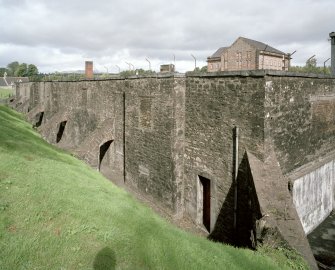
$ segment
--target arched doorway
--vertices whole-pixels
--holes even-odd
[[[111,144],[113,141],[114,140],[109,140],[107,141],[101,145],[100,144],[99,151],[99,157],[98,170],[101,171],[102,165],[102,164],[106,163],[103,161],[105,160],[107,156],[106,154],[109,149]]]
[[[44,112],[42,111],[43,112],[39,112],[35,117],[36,121],[34,125],[32,125],[36,128],[40,126],[41,126],[43,120]]]
[[[59,129],[57,134],[56,143],[59,143],[61,140],[67,123],[67,121],[62,121],[59,125]]]

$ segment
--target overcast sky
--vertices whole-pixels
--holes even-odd
[[[297,50],[292,59],[292,65],[304,64],[309,57],[315,54],[319,65],[323,65],[323,61],[330,57],[329,33],[335,30],[335,0],[201,0],[143,0],[139,1],[129,0],[26,0],[0,0],[0,68],[13,61],[17,61],[35,64],[41,72],[66,71],[84,69],[84,60],[94,60],[94,68],[102,72],[118,72],[117,64],[123,71],[129,67],[125,62],[130,62],[137,68],[148,69],[149,64],[144,58],[150,59],[153,70],[159,70],[159,64],[173,63],[175,57],[176,69],[181,72],[194,69],[194,63],[191,54],[195,56],[199,67],[206,65],[206,58],[220,47],[229,45],[241,36],[263,42],[287,53]]]

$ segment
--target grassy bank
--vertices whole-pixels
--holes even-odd
[[[266,256],[249,250],[237,249],[194,236],[175,228],[156,215],[151,210],[139,203],[131,196],[114,185],[82,162],[46,143],[40,137],[20,115],[3,106],[0,106],[0,269],[176,269],[289,269],[300,265],[287,259],[283,252],[275,251],[277,260],[273,260]]]
[[[14,94],[14,92],[12,88],[6,88],[0,87],[0,99],[8,98],[10,96]]]

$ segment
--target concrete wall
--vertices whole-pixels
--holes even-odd
[[[335,207],[334,203],[335,187],[335,161],[333,160],[295,180],[293,187],[293,200],[305,232],[308,234],[324,220],[331,212]]]

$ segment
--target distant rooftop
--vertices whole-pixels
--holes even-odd
[[[27,77],[6,77],[6,81],[2,76],[0,79],[0,87],[4,87],[9,86],[18,82],[29,82],[29,78]]]
[[[242,37],[240,37],[236,40],[241,39],[258,50],[263,51],[279,54],[281,54],[285,55],[285,53],[277,49],[262,42]],[[207,59],[220,58],[224,51],[230,47],[221,47],[212,55],[209,57]],[[334,34],[335,36],[335,33]]]
[[[239,37],[249,44],[259,50],[275,53],[280,54],[285,54],[285,53],[270,46],[264,43],[254,40],[242,37]]]
[[[223,47],[219,48],[212,56],[209,57],[212,58],[220,58],[224,50],[228,48],[229,47]]]

